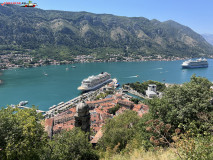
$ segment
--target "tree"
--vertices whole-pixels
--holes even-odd
[[[40,123],[40,121],[42,117],[42,115],[37,113],[35,108],[31,109],[23,109],[8,107],[8,108],[0,110],[0,159],[15,160],[13,159],[21,160],[25,159],[26,160],[35,160],[39,159],[40,154],[42,149],[45,142],[45,135],[43,127]]]
[[[131,98],[130,101],[135,102],[133,103],[138,104],[140,101],[140,99],[136,98]]]
[[[100,148],[104,149],[105,151],[107,147],[108,147],[112,149],[116,147],[117,145],[117,151],[120,151],[125,148],[128,142],[132,139],[133,139],[136,131],[136,126],[140,118],[135,111],[129,110],[128,110],[124,112],[124,113],[117,116],[112,119],[109,119],[105,125],[103,127],[103,132],[104,132],[103,136],[100,140],[99,144],[98,144]]]
[[[60,133],[54,136],[53,135],[53,140],[49,140],[45,148],[44,153],[42,157],[42,159],[49,160],[88,160],[92,159],[95,160],[99,158],[92,148],[92,145],[89,143],[87,134],[86,134],[78,128],[74,128],[74,129],[67,131],[63,131]]]
[[[119,104],[117,104],[112,108],[111,108],[108,110],[110,114],[111,114],[115,115],[116,113],[121,107]]]
[[[164,96],[160,99],[156,98],[149,101],[150,108],[150,112],[152,115],[154,120],[155,119],[159,119],[163,121],[165,123],[171,124],[173,126],[173,130],[181,126],[185,129],[187,130],[190,128],[190,124],[192,121],[196,122],[197,127],[199,128],[201,132],[208,129],[209,126],[206,126],[204,125],[202,117],[199,115],[204,115],[207,117],[212,117],[210,113],[213,111],[213,107],[210,102],[212,96],[212,92],[209,87],[213,84],[205,78],[197,77],[193,75],[190,82],[186,83],[185,83],[181,86],[175,85],[169,88],[164,92]],[[212,122],[208,122],[211,123],[212,126]]]

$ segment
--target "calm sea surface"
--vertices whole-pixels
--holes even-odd
[[[178,84],[189,81],[191,76],[195,74],[198,76],[206,77],[211,81],[213,81],[213,59],[208,59],[209,64],[209,68],[187,69],[182,69],[181,65],[183,61],[174,61],[164,62],[160,61],[138,62],[128,62],[106,63],[95,63],[75,64],[76,68],[71,68],[71,65],[52,66],[48,66],[33,68],[26,69],[22,68],[3,71],[3,73],[0,77],[3,81],[3,84],[0,85],[0,107],[4,107],[9,104],[17,104],[21,101],[29,101],[28,106],[34,105],[39,106],[39,109],[44,110],[48,110],[49,107],[55,104],[57,104],[63,101],[67,101],[79,95],[80,93],[77,89],[78,86],[80,86],[82,79],[86,78],[91,75],[96,75],[103,71],[110,72],[113,78],[117,78],[119,83],[122,84],[130,82],[153,80],[169,83],[176,83]],[[44,76],[46,72],[47,76]],[[136,77],[137,74],[140,77]]]

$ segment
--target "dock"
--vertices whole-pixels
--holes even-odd
[[[24,109],[32,109],[32,108],[24,106],[19,106],[21,105],[17,106],[17,108]],[[41,114],[47,113],[45,111],[39,110],[35,110],[39,113],[43,113]]]
[[[74,107],[79,103],[82,101],[89,101],[94,98],[95,98],[95,95],[100,91],[98,90],[94,91],[91,91],[83,94],[70,100],[66,102],[65,103],[61,102],[59,104],[52,108],[47,111],[46,112],[45,117],[49,117],[47,118],[53,117],[58,114],[67,110]]]
[[[83,101],[91,101],[95,99],[97,95],[101,93],[104,87],[105,88],[109,85],[107,84],[98,89],[84,93],[79,96],[72,99],[64,103],[65,102],[61,102],[57,105],[53,105],[55,106],[50,107],[48,111],[45,112],[47,113],[43,115],[47,118],[48,118],[56,116],[62,112],[64,112],[70,109],[71,108],[76,107],[78,103],[82,102]],[[115,83],[113,83],[113,84],[116,89],[115,84]],[[117,79],[116,82],[117,84]]]

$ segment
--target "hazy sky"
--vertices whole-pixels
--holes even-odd
[[[85,11],[95,13],[104,13],[117,15],[121,16],[136,17],[144,17],[150,19],[157,19],[161,21],[165,21],[170,19],[178,22],[191,28],[195,31],[199,33],[209,33],[213,34],[213,0],[34,0],[34,2],[38,3],[38,8],[50,10],[49,9],[57,10],[74,11]],[[25,0],[16,0],[19,2]],[[14,0],[9,0],[12,1],[17,2]]]

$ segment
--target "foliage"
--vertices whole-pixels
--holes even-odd
[[[91,159],[95,160],[98,159],[98,155],[96,154],[92,148],[92,146],[89,142],[88,139],[88,135],[86,134],[78,128],[75,128],[69,131],[64,131],[58,134],[53,137],[53,140],[49,140],[44,151],[44,154],[42,155],[42,159],[49,160],[87,160]]]
[[[185,130],[190,130],[190,124],[193,120],[197,128],[200,128],[200,132],[202,132],[209,129],[210,126],[212,126],[212,120],[208,122],[206,121],[204,124],[205,118],[201,115],[204,115],[212,119],[212,114],[210,114],[213,110],[213,106],[211,105],[210,100],[212,95],[212,91],[210,89],[211,83],[205,78],[197,77],[193,75],[190,82],[185,83],[181,86],[175,85],[169,88],[164,92],[164,96],[160,99],[156,98],[149,101],[150,111],[153,117],[153,119],[157,119],[161,120],[165,123],[172,124],[173,130],[179,127],[183,128]],[[209,125],[203,125],[207,123]]]
[[[130,101],[135,102],[133,103],[138,104],[140,101],[140,99],[136,98],[131,98]]]
[[[130,141],[127,146],[126,149],[127,152],[131,152],[131,149],[129,151],[129,148],[132,148],[136,149],[141,147],[142,145],[144,149],[147,150],[152,147],[153,147],[152,143],[150,142],[150,138],[152,135],[153,134],[147,131],[147,127],[149,126],[147,123],[147,121],[151,120],[151,118],[152,118],[150,113],[146,113],[148,114],[144,114],[143,116],[139,121],[136,128],[137,128],[135,133],[135,137],[134,137],[133,141]]]
[[[42,150],[43,146],[45,142],[45,136],[43,127],[40,123],[42,116],[36,112],[36,109],[22,109],[9,107],[6,109],[1,109],[0,112],[0,159],[5,160],[3,159],[14,160],[14,159],[21,160],[25,159],[28,160],[35,160],[39,159],[39,156]]]
[[[197,135],[192,137],[190,132],[187,132],[187,133],[179,135],[180,136],[174,136],[173,139],[176,142],[172,145],[174,145],[180,155],[182,159],[187,159],[198,160],[202,159],[203,160],[208,160],[213,159],[213,139],[212,135],[201,135],[197,136]]]
[[[103,158],[103,159],[108,160],[177,160],[177,155],[172,151],[174,150],[170,148],[164,149],[166,148],[161,148],[154,150],[147,151],[142,147],[141,147],[137,149],[134,148],[133,147],[131,152],[122,154],[114,153],[106,153]]]
[[[122,107],[118,104],[117,104],[112,108],[111,108],[108,110],[110,114],[116,115],[114,114]]]
[[[171,125],[169,124],[164,124],[163,122],[156,119],[157,120],[150,120],[145,123],[150,125],[145,129],[149,132],[155,133],[150,138],[150,142],[157,146],[161,145],[165,146],[165,145],[169,146],[170,144],[169,140],[171,135],[169,133],[170,128],[171,130]]]
[[[97,100],[105,98],[108,94],[109,93],[100,93],[100,94],[96,96],[95,100]]]
[[[149,84],[156,84],[157,86],[157,91],[161,91],[160,92],[164,91],[165,87],[166,88],[165,84],[155,81],[149,80],[147,81],[146,81],[142,83],[138,82],[126,84],[128,85],[132,88],[138,92],[144,94],[145,96],[145,92],[147,89]]]
[[[133,139],[136,131],[136,127],[140,119],[136,112],[135,112],[131,110],[126,110],[124,113],[117,116],[112,119],[109,119],[103,127],[103,132],[104,132],[103,136],[99,142],[98,144],[101,149],[106,150],[107,148],[109,149],[113,149],[117,152],[118,152],[125,148],[128,142],[132,139]]]

